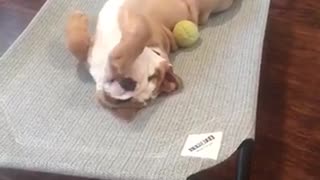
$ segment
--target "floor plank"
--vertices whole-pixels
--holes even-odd
[[[318,72],[320,68],[320,51],[319,47],[320,43],[320,15],[319,11],[320,5],[317,0],[300,1],[278,0],[273,0],[271,6],[265,43],[261,75],[257,124],[257,141],[252,173],[252,179],[267,180],[315,180],[320,179],[320,165],[318,161],[320,158],[320,101],[320,75]]]

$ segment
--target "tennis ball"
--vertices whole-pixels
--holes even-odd
[[[199,38],[199,33],[197,25],[192,22],[187,20],[185,20],[178,22],[175,26],[173,32],[175,39],[178,45],[179,46],[185,48],[189,47],[196,43]]]

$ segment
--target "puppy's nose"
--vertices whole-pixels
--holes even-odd
[[[130,78],[122,78],[124,79],[120,79],[119,82],[120,85],[124,90],[129,91],[134,91],[136,87],[137,83],[137,82]]]

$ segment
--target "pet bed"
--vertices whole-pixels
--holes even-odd
[[[185,80],[183,92],[167,97],[160,98],[150,106],[140,111],[133,121],[127,122],[96,105],[93,96],[95,87],[89,75],[76,65],[76,61],[66,49],[64,43],[64,27],[67,16],[72,10],[79,9],[89,14],[93,31],[98,12],[106,0],[48,0],[28,27],[13,45],[0,59],[0,167],[6,167],[110,179],[135,179],[139,180],[156,179],[174,180],[183,179],[194,173],[215,165],[229,157],[243,141],[254,137],[258,86],[261,57],[265,28],[269,5],[269,0],[237,0],[229,11],[213,16],[208,23],[201,31],[201,42],[194,48],[181,51],[173,55],[175,71]],[[218,141],[211,147],[209,135],[213,135]],[[182,152],[193,147],[196,153],[190,154]],[[212,148],[212,153],[201,153],[203,148]]]

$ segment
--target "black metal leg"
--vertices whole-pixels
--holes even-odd
[[[240,146],[238,148],[236,153],[237,155],[238,156],[234,157],[236,173],[234,179],[237,180],[249,180],[250,176],[250,172],[251,158],[253,150],[254,140],[252,139],[246,139],[246,140],[242,142]],[[209,168],[207,169],[199,172],[192,175],[187,178],[187,180],[213,180],[220,180],[213,177],[209,176],[211,175],[207,173],[212,170]]]
[[[238,150],[239,152],[237,160],[236,179],[237,180],[249,180],[250,176],[250,172],[251,158],[253,149],[254,141],[253,139],[247,139],[241,144]]]

